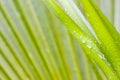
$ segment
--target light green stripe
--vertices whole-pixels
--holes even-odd
[[[0,79],[3,80],[10,80],[9,74],[6,73],[0,65]],[[1,52],[0,50],[0,54],[1,56]]]
[[[14,29],[10,21],[8,20],[5,14],[3,14],[5,19],[6,18],[6,20],[8,24],[11,28],[12,31],[13,31],[14,35],[16,37],[19,44],[19,43],[23,51],[23,53],[29,53],[29,51],[28,52],[26,46],[24,46],[25,44],[22,44],[21,40],[22,41],[22,39],[20,38],[19,37],[16,31]],[[26,58],[27,59],[29,58],[28,62],[30,62],[29,60],[31,60],[31,58],[29,57],[29,55],[24,54],[25,56],[28,56],[28,58]],[[31,65],[31,63],[29,63]],[[9,16],[8,17],[9,18]],[[3,11],[2,12],[3,12]],[[32,61],[31,62],[32,62]],[[33,66],[33,65],[32,65]]]
[[[28,78],[24,72],[24,71],[19,64],[16,59],[12,54],[9,53],[11,53],[8,49],[11,47],[7,47],[7,46],[2,39],[1,41],[0,39],[1,43],[0,41],[1,46],[0,47],[2,51],[3,49],[3,54],[1,55],[5,55],[4,56],[7,60],[16,73],[17,74],[19,75],[20,79],[28,79]],[[3,40],[3,37],[2,38]]]
[[[13,68],[12,70],[9,64],[7,60],[7,63],[6,60],[1,54],[0,56],[0,62],[1,66],[4,70],[6,73],[7,74],[8,74],[11,79],[14,80],[20,80],[16,73],[13,71]]]
[[[21,9],[19,5],[18,9],[19,8],[21,12],[21,17],[24,22],[24,23],[26,26],[31,38],[33,41],[36,48],[39,54],[40,53],[41,53],[40,49],[41,49],[37,40],[39,40],[35,38],[37,37],[33,36],[36,34],[32,31],[31,27],[32,28],[30,24],[29,24],[25,15],[22,14],[24,13]],[[43,54],[40,54],[43,61],[44,61],[44,62],[46,66],[46,60],[47,58],[46,59],[44,55],[48,56],[46,54],[42,55]],[[47,59],[47,64],[51,65],[50,64]],[[52,76],[56,75],[58,74],[54,74],[54,75],[52,73]],[[51,64],[53,65],[55,63]],[[53,69],[55,67],[54,65]],[[49,76],[51,74],[50,72]],[[58,77],[53,77],[56,78]],[[52,62],[54,61],[50,61]],[[17,2],[16,3],[17,5]],[[31,32],[32,32],[32,33],[31,34]],[[50,56],[49,55],[49,57],[50,57]],[[51,59],[52,59],[52,58],[51,57]],[[54,71],[55,71],[55,70],[54,69]],[[52,72],[52,71],[51,70],[51,72]]]

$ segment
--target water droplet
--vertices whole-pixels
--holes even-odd
[[[89,48],[91,48],[93,47],[89,44],[87,44],[88,49]]]
[[[105,62],[109,65],[107,66],[111,67],[111,65],[105,58]]]
[[[106,60],[103,54],[99,54],[99,57],[102,59]]]
[[[98,56],[101,58],[103,57],[99,54]]]
[[[82,43],[85,43],[86,42],[83,38],[82,41]]]

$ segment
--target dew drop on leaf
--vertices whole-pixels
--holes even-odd
[[[85,43],[86,42],[83,38],[82,41],[82,43]]]
[[[88,49],[89,48],[91,48],[93,47],[89,44],[87,44]]]

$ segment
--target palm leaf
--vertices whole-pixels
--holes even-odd
[[[107,80],[105,79],[112,80],[119,80],[120,78],[120,35],[117,31],[113,24],[117,27],[118,31],[119,24],[116,16],[120,11],[113,10],[117,8],[117,0],[114,2],[108,1],[112,10],[108,9],[110,13],[102,13],[105,9],[108,10],[107,8],[100,10],[103,0],[96,0],[96,3],[91,0],[62,0],[1,0],[0,3],[0,79],[3,80]],[[108,21],[105,15],[109,17],[107,14],[111,15]]]

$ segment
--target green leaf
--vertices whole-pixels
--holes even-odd
[[[119,65],[120,57],[119,52],[120,44],[119,46],[120,40],[120,36],[113,25],[111,24],[94,3],[92,0],[35,0],[0,0],[0,80],[100,80],[105,79],[112,80],[119,80]],[[117,16],[114,14],[112,14],[112,17]],[[101,5],[98,3],[99,7]],[[115,9],[112,7],[113,8],[111,11]]]
[[[101,57],[102,54],[97,46],[94,41],[90,39],[88,35],[83,32],[73,20],[72,22],[72,19],[68,16],[67,15],[54,1],[50,1],[46,0],[46,4],[50,6],[50,8],[52,8],[58,17],[65,25],[68,30],[75,38],[76,39],[77,39],[83,48],[84,50],[88,52],[87,54],[93,59],[94,59],[99,66],[103,69],[105,70],[103,70],[105,74],[106,74],[108,79],[111,79],[116,80],[117,78],[115,74],[112,70],[112,69],[109,68],[106,64],[106,62],[105,64],[103,60],[100,59],[103,58],[104,60],[104,56]],[[108,71],[112,76],[112,78],[109,74],[108,76]],[[103,67],[104,64],[104,69]],[[106,69],[105,67],[106,66]]]
[[[95,32],[105,53],[104,52],[106,59],[107,57],[107,59],[111,64],[111,65],[115,71],[116,73],[117,71],[117,73],[120,78],[120,67],[119,69],[120,63],[120,54],[119,47],[120,37],[116,30],[115,31],[115,27],[113,27],[98,9],[95,5],[91,0],[81,0],[82,4],[83,4],[86,15],[87,16],[89,20],[92,25]],[[93,16],[94,14],[94,18]]]

